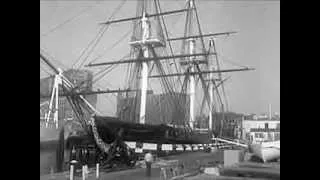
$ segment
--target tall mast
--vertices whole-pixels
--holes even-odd
[[[189,77],[189,95],[190,99],[189,110],[189,125],[191,129],[194,129],[195,115],[194,111],[195,97],[195,76],[191,74]],[[194,4],[193,0],[189,0],[188,2],[189,4],[188,9],[186,29],[187,33],[186,35],[188,36],[192,35],[192,30],[193,32],[192,25],[192,15],[194,6],[193,2]],[[195,53],[196,47],[196,40],[192,38],[191,37],[188,41],[189,54],[191,55]],[[190,71],[188,72],[192,73],[195,72],[194,62],[195,58],[194,57],[190,57],[189,60],[189,65]]]
[[[150,59],[151,57],[150,55],[152,48],[159,46],[163,46],[162,42],[156,37],[152,37],[151,23],[149,19],[149,16],[147,11],[148,5],[147,0],[142,0],[138,5],[138,10],[140,7],[141,8],[141,12],[142,14],[140,22],[141,22],[141,26],[140,27],[138,22],[134,28],[134,32],[136,30],[135,27],[141,28],[141,32],[138,28],[138,34],[136,34],[138,37],[133,36],[132,40],[129,44],[135,48],[138,48],[142,55],[142,57],[141,58],[139,54],[139,58],[137,60],[140,64],[141,62],[140,85],[140,104],[139,123],[141,124],[145,124],[146,116],[146,101],[147,97],[148,81],[148,77],[149,67],[148,69],[149,62],[144,60],[146,59]],[[140,14],[139,9],[138,11]]]
[[[142,62],[141,79],[141,98],[139,123],[141,124],[145,124],[145,118],[146,104],[146,100],[148,84],[148,63],[146,62]],[[148,38],[149,40],[150,34],[150,23],[147,18],[146,15],[145,9],[144,8],[143,16],[141,20],[142,24],[142,40],[141,44],[144,58],[148,58],[149,56],[148,46],[145,43]]]
[[[212,130],[213,122],[213,89],[214,91],[213,85],[211,81],[213,80],[213,74],[209,74],[209,88],[208,86],[209,92],[209,121],[208,123],[210,132]],[[214,70],[213,67],[213,63],[208,62],[210,63],[208,63],[209,67],[209,70]],[[209,44],[209,51],[213,45],[212,39],[210,39]]]
[[[138,62],[140,70],[140,90],[140,106],[139,123],[143,124],[145,123],[146,103],[148,84],[148,78],[162,78],[176,76],[186,76],[186,82],[189,82],[189,95],[190,99],[189,116],[189,120],[188,125],[194,130],[195,112],[195,93],[196,89],[195,76],[198,76],[201,81],[206,92],[207,93],[207,88],[202,76],[204,74],[211,74],[211,78],[213,73],[231,72],[253,70],[249,68],[236,69],[216,70],[202,71],[199,64],[207,64],[207,59],[208,55],[213,53],[207,53],[205,49],[203,37],[209,37],[233,34],[237,32],[228,32],[216,33],[202,34],[200,27],[199,19],[194,2],[194,0],[187,0],[187,7],[188,8],[174,11],[162,12],[159,13],[155,4],[155,14],[150,14],[153,13],[146,10],[150,7],[146,0],[140,0],[138,5],[136,17],[115,20],[106,22],[101,24],[111,24],[130,21],[134,21],[134,32],[130,44],[138,53],[138,58],[130,59],[122,61],[107,62],[92,64],[91,63],[87,66],[102,66],[116,64],[126,64]],[[187,11],[184,35],[185,36],[168,39],[165,40],[170,41],[183,40],[181,52],[179,55],[165,56],[157,56],[155,49],[157,47],[165,47],[165,42],[163,36],[159,38],[153,36],[155,28],[151,29],[151,25],[150,20],[154,20],[150,17],[155,17],[184,12]],[[154,75],[148,75],[149,70],[148,70],[150,63],[157,63],[161,60],[168,60],[176,58],[180,58],[182,66],[187,65],[187,70],[183,73],[178,73]],[[196,53],[196,41],[199,40],[202,53]],[[210,129],[212,129],[212,112],[211,115],[211,122]],[[197,23],[194,30],[192,27],[194,23]],[[157,30],[154,34],[159,35]],[[216,86],[214,83],[210,86]],[[213,100],[213,91],[211,97]],[[161,23],[157,25],[161,27]],[[160,34],[164,34],[161,31]]]
[[[190,75],[189,83],[189,87],[190,103],[189,115],[190,114],[189,120],[189,124],[191,129],[194,129],[194,125],[195,117],[194,111],[195,95],[195,77],[194,75]],[[195,40],[191,39],[190,41],[189,39],[189,46],[190,54],[193,54],[195,49]],[[190,72],[194,72],[194,66],[192,62]],[[195,59],[192,57],[190,57],[190,60],[191,62]],[[192,2],[191,0],[190,2]]]

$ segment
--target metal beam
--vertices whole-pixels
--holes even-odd
[[[170,38],[166,40],[169,41],[173,41],[187,39],[194,39],[204,37],[220,36],[224,35],[228,35],[238,33],[234,31],[231,32],[215,33],[200,35],[196,35],[192,36],[184,37]]]
[[[218,73],[235,72],[239,71],[243,71],[256,70],[253,68],[242,68],[238,69],[230,69],[222,70],[206,71],[198,72],[182,73],[178,73],[163,75],[157,75],[149,76],[149,78],[159,78],[163,77],[178,76],[195,75],[203,74]]]
[[[103,23],[99,23],[105,25],[116,23],[130,21],[137,20],[142,18],[142,16],[136,16],[138,17],[134,17],[121,19],[110,21],[105,22]],[[186,11],[188,11],[188,9],[180,9],[182,10],[169,11],[161,13],[152,14],[148,15],[148,13],[146,16],[147,18],[157,16],[169,15],[170,14],[178,13]]]
[[[53,71],[57,74],[59,74],[59,72],[57,68],[55,68],[55,66],[47,59],[49,58],[46,58],[40,51],[40,57]]]
[[[104,91],[99,90],[99,91],[82,92],[74,92],[59,94],[59,97],[71,96],[76,95],[86,95],[101,94],[113,93],[128,92],[134,92],[139,90],[102,90]],[[44,96],[40,95],[40,98],[47,98],[51,96]]]
[[[168,56],[158,57],[144,58],[142,57],[138,59],[131,59],[120,61],[105,62],[103,63],[89,64],[85,66],[89,67],[100,66],[106,65],[121,64],[134,63],[140,61],[153,61],[162,60],[178,58],[192,57],[199,56],[206,56],[216,54],[214,53],[199,53],[195,54],[191,54],[181,55]]]

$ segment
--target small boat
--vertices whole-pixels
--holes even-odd
[[[255,156],[259,158],[264,162],[270,161],[272,160],[279,159],[280,157],[280,139],[279,141],[263,142],[260,144],[253,144],[249,145],[249,149],[254,155]]]

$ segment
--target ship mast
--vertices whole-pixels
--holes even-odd
[[[138,47],[142,52],[143,57],[138,59],[141,63],[141,75],[140,73],[141,78],[140,82],[141,86],[140,87],[141,91],[140,98],[140,104],[139,123],[141,124],[145,124],[146,104],[147,97],[148,81],[148,77],[149,67],[148,69],[149,62],[147,61],[142,60],[150,58],[149,53],[149,47],[154,47],[162,43],[160,41],[158,38],[151,38],[151,24],[147,15],[146,0],[144,0],[143,3],[144,4],[142,9],[141,26],[141,40],[135,41],[131,41],[129,44],[134,47]]]
[[[138,9],[142,7],[138,12],[136,17],[127,18],[110,21],[101,24],[109,25],[111,24],[130,21],[140,21],[135,24],[140,30],[133,29],[139,34],[134,34],[132,41],[128,43],[136,50],[138,50],[138,57],[136,58],[119,61],[96,63],[88,63],[88,67],[112,65],[115,64],[124,64],[137,63],[141,69],[140,70],[140,93],[140,106],[139,123],[143,124],[145,123],[146,103],[148,84],[148,78],[158,78],[163,79],[169,77],[185,76],[189,86],[189,95],[190,99],[188,124],[191,129],[194,129],[195,115],[195,95],[196,77],[201,78],[203,89],[204,87],[206,96],[209,96],[207,92],[207,86],[204,82],[202,75],[207,74],[253,70],[254,69],[248,68],[229,69],[221,70],[220,69],[214,70],[210,69],[206,71],[201,70],[199,66],[201,64],[208,64],[207,59],[209,55],[212,55],[216,52],[206,52],[203,38],[206,37],[222,36],[237,33],[233,31],[229,32],[202,34],[200,27],[200,24],[194,0],[187,0],[187,8],[179,10],[158,13],[157,8],[155,14],[148,14],[147,9],[147,0],[141,0],[138,5]],[[166,41],[171,41],[182,40],[182,50],[180,54],[168,56],[158,56],[155,52],[155,47],[164,47],[165,45],[162,39],[152,37],[152,33],[150,19],[152,17],[162,16],[172,14],[180,13],[183,12],[187,12],[186,19],[184,36],[171,38],[167,37]],[[182,73],[163,73],[159,75],[148,75],[150,62],[159,64],[159,61],[166,61],[180,57],[181,61],[179,64],[186,67],[186,71]],[[201,53],[196,53],[196,40],[200,39]],[[195,22],[197,23],[195,29],[192,27]],[[194,30],[198,30],[197,34]]]
[[[194,125],[195,117],[194,112],[195,94],[195,76],[191,74],[189,82],[190,84],[189,88],[190,98],[190,106],[189,113],[190,115],[189,120],[189,124],[191,129],[194,129]],[[195,49],[195,40],[191,39],[189,42],[190,54],[193,54]],[[194,72],[194,66],[192,63],[190,71],[193,72]],[[190,56],[190,60],[192,61],[195,59],[191,57]],[[192,2],[191,0],[190,3]]]
[[[141,77],[142,75],[141,82],[141,98],[139,123],[141,124],[145,124],[145,119],[146,103],[146,99],[148,84],[148,62],[142,62],[142,66]],[[146,44],[146,40],[149,39],[150,35],[150,23],[147,18],[146,15],[145,9],[144,8],[143,16],[141,20],[142,24],[142,41],[140,42],[142,49],[144,58],[148,58],[149,56],[149,52],[148,47]]]
[[[116,23],[136,20],[140,21],[135,27],[142,28],[138,30],[134,29],[139,33],[136,38],[133,35],[132,41],[128,43],[135,49],[139,51],[138,58],[136,59],[132,59],[121,62],[111,62],[95,64],[90,64],[87,66],[97,66],[114,64],[118,64],[137,63],[141,67],[140,76],[140,104],[139,123],[144,125],[146,121],[145,117],[146,111],[146,102],[147,98],[149,67],[150,61],[169,60],[175,58],[174,56],[160,57],[156,56],[154,49],[156,47],[165,47],[164,43],[157,36],[152,38],[151,24],[149,18],[152,17],[162,16],[187,11],[187,9],[184,9],[159,13],[156,7],[155,8],[156,13],[152,14],[148,14],[147,9],[148,4],[147,0],[141,0],[138,4],[138,9],[142,8],[141,10],[141,14],[138,14],[137,17],[121,19],[112,21],[109,21],[103,24],[111,24]]]
[[[222,117],[220,120],[219,133],[220,137],[222,135],[223,125],[223,124],[225,120],[225,110],[224,103],[219,93],[219,89],[217,87],[215,90],[217,95],[216,97],[218,102],[220,102],[221,109],[220,110],[222,113]],[[220,71],[220,67],[217,54],[214,38],[211,38],[209,41],[209,52],[212,48],[213,49],[215,57],[216,66],[213,65],[213,60],[210,64],[209,62],[209,69],[216,70]],[[213,104],[213,94],[214,90],[213,89],[215,85],[216,87],[216,81],[221,80],[222,78],[222,74],[220,73],[218,73],[218,78],[214,79],[213,78],[211,73],[210,76],[209,87],[210,101],[212,106]],[[212,110],[214,110],[210,108],[209,121],[209,128],[212,126],[213,122],[213,114]],[[225,91],[224,90],[224,86],[222,83],[222,89],[225,101],[226,101]],[[224,102],[226,103],[228,102]]]
[[[209,91],[209,118],[208,122],[209,126],[208,128],[211,132],[212,131],[213,123],[213,89],[214,91],[213,83],[211,82],[213,79],[213,74],[209,74],[209,83],[208,87]],[[212,63],[207,64],[209,65],[209,69],[211,70],[212,69],[213,71],[213,67]],[[210,39],[209,45],[209,49],[213,46],[212,42]]]
[[[195,76],[191,74],[189,77],[189,95],[190,99],[189,110],[189,125],[192,130],[194,129],[195,115],[194,111],[195,97]],[[194,7],[193,0],[188,0],[189,6],[188,4],[188,9],[186,23],[186,30],[189,36],[192,35],[192,12]],[[186,41],[188,41],[188,45],[189,53],[191,55],[195,54],[196,47],[196,43],[195,39],[191,38]],[[195,72],[195,66],[193,62],[195,61],[195,58],[190,56],[188,65],[189,65],[189,72],[191,73]]]

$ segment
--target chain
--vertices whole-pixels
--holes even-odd
[[[97,130],[97,129],[94,118],[92,118],[91,122],[92,126],[92,130],[93,132],[94,138],[98,146],[103,152],[108,153],[111,146],[111,144],[107,144],[101,139]]]

